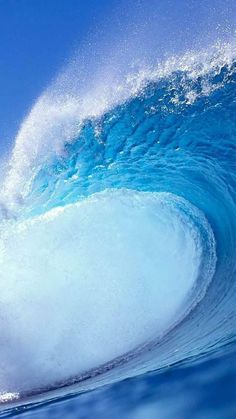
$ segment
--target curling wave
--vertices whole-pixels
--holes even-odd
[[[1,303],[4,343],[0,350],[0,389],[3,401],[11,397],[21,397],[78,382],[91,378],[93,386],[169,365],[212,350],[235,339],[236,311],[235,307],[236,173],[236,111],[235,85],[236,79],[234,44],[217,46],[211,53],[187,55],[179,59],[172,59],[156,69],[146,70],[134,76],[127,76],[108,87],[104,84],[79,99],[72,91],[61,92],[61,79],[42,96],[33,108],[18,134],[1,195],[2,218],[0,244],[0,264],[2,276]],[[20,346],[16,347],[20,329]]]

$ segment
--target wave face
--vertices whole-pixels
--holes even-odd
[[[106,93],[108,100],[99,102],[100,89],[96,93],[93,111],[86,100],[76,102],[75,97],[60,97],[53,100],[53,89],[45,93],[36,104],[19,132],[2,192],[1,203],[2,216],[0,250],[0,266],[3,279],[1,293],[1,315],[4,320],[2,334],[5,343],[0,348],[0,390],[3,402],[62,387],[86,380],[94,386],[166,367],[207,353],[235,341],[236,309],[235,305],[236,233],[236,98],[235,94],[236,70],[233,45],[224,45],[210,54],[189,55],[166,63],[160,68],[130,77],[123,88],[112,85],[112,94]]]

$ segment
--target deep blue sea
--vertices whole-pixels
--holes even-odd
[[[158,67],[128,77],[123,84],[112,84],[110,90],[101,86],[83,99],[60,91],[60,82],[55,99],[55,89],[48,90],[34,106],[22,126],[7,167],[1,199],[0,271],[7,284],[1,291],[1,317],[5,326],[1,334],[0,369],[1,417],[43,418],[93,418],[114,419],[120,417],[135,419],[234,419],[236,415],[236,86],[235,49],[233,44],[219,45],[210,51],[169,60]]]

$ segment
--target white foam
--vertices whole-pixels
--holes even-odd
[[[101,116],[110,109],[120,103],[139,93],[147,82],[157,80],[163,77],[170,77],[173,72],[180,70],[186,72],[186,78],[183,79],[181,95],[185,94],[185,101],[190,104],[202,94],[208,94],[219,85],[212,86],[208,84],[207,79],[203,81],[201,91],[197,93],[186,81],[195,80],[212,72],[217,74],[224,65],[230,66],[235,58],[235,43],[219,43],[210,49],[203,52],[188,52],[181,57],[171,57],[163,63],[151,67],[145,66],[137,71],[131,72],[130,68],[120,69],[117,62],[112,63],[108,56],[103,62],[103,66],[95,72],[94,78],[90,73],[89,68],[85,67],[85,74],[89,73],[90,77],[81,73],[78,59],[73,61],[40,97],[32,108],[29,114],[23,122],[17,135],[6,178],[1,191],[2,200],[11,208],[18,205],[27,194],[35,171],[50,154],[61,153],[65,142],[72,141],[78,134],[85,119],[95,119]],[[178,106],[178,94],[173,99]]]
[[[0,393],[18,392],[52,384],[78,374],[107,362],[164,333],[183,316],[193,303],[191,293],[198,277],[202,256],[201,237],[190,216],[181,211],[177,198],[170,194],[137,192],[129,190],[107,190],[78,203],[55,209],[39,217],[19,223],[13,222],[2,225],[0,248],[1,300]]]

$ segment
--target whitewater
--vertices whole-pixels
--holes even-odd
[[[71,81],[74,64],[62,72],[36,102],[21,126],[7,164],[0,197],[1,220],[0,229],[0,248],[2,343],[0,350],[0,398],[2,402],[21,403],[21,400],[39,401],[41,396],[57,398],[70,392],[76,393],[149,372],[162,370],[176,364],[199,358],[235,342],[236,320],[235,296],[236,186],[236,108],[235,85],[236,79],[235,46],[233,42],[217,44],[203,52],[190,52],[180,57],[172,57],[160,64],[133,72],[113,73],[105,81],[98,77],[88,90]]]

